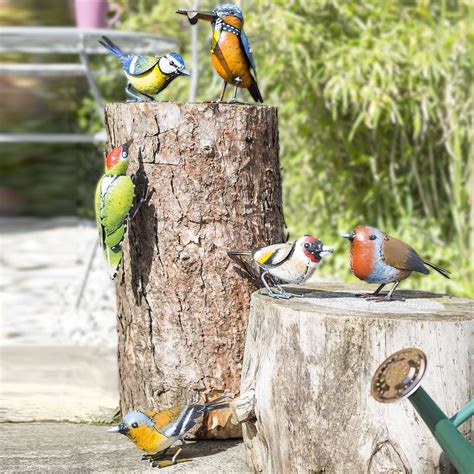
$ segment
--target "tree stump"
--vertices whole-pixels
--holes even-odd
[[[110,144],[118,145],[133,137],[130,171],[142,179],[145,174],[154,192],[129,226],[128,237],[124,243],[124,265],[117,278],[120,392],[122,411],[208,400],[230,391],[238,391],[251,288],[249,282],[237,275],[226,253],[231,248],[243,249],[284,240],[284,223],[281,200],[281,180],[279,167],[277,110],[271,107],[228,104],[135,103],[106,105],[105,118]],[[230,410],[210,413],[198,431],[199,436],[227,437],[240,435],[240,428],[230,422]]]
[[[450,471],[449,463],[431,433],[407,400],[388,405],[376,402],[370,395],[371,378],[379,364],[390,354],[403,348],[418,347],[427,354],[428,364],[422,386],[449,417],[469,401],[473,377],[468,360],[473,351],[474,314],[472,300],[412,291],[396,291],[407,301],[376,303],[353,297],[354,292],[371,290],[369,284],[362,287],[324,284],[322,290],[312,290],[306,299],[273,300],[259,292],[252,296],[241,383],[242,402],[235,401],[234,412],[238,420],[244,421],[243,432],[248,464],[253,472],[276,473],[396,473],[426,473]]]

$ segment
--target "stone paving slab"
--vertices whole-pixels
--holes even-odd
[[[98,246],[97,230],[93,221],[69,217],[55,218],[0,218],[0,345],[97,345],[115,347],[117,339],[116,334],[115,295],[114,282],[107,276]],[[81,289],[89,262],[91,262],[91,270],[81,299]]]
[[[95,422],[99,420],[111,420],[118,409],[119,402],[117,357],[115,349],[95,347],[71,347],[63,346],[51,347],[23,346],[15,347],[0,347],[0,422],[56,421]]]
[[[182,463],[164,469],[152,468],[149,463],[141,460],[141,453],[124,435],[108,433],[107,426],[83,425],[64,423],[23,423],[7,424],[0,424],[0,472],[54,472],[58,473],[93,472],[150,472],[170,474],[177,472],[190,473],[209,473],[244,474],[250,472],[246,466],[244,448],[242,440],[210,441],[189,442],[182,451],[187,458],[192,458],[191,462]]]

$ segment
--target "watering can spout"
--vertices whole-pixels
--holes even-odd
[[[402,350],[389,356],[377,369],[372,379],[371,388],[371,394],[378,401],[384,403],[391,403],[407,397],[426,424],[452,463],[461,474],[472,474],[474,470],[474,449],[456,428],[474,414],[474,405],[472,401],[450,420],[430,396],[420,385],[426,369],[427,360],[425,355],[421,350],[412,348]]]

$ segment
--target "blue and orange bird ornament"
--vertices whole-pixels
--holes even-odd
[[[190,23],[194,24],[199,20],[211,21],[212,37],[210,53],[212,62],[217,72],[225,82],[219,101],[223,101],[227,83],[235,87],[231,102],[235,102],[238,88],[248,89],[255,102],[264,102],[256,80],[256,67],[248,40],[243,28],[244,20],[242,11],[236,6],[232,4],[217,5],[211,12],[206,12],[186,10],[177,10],[178,14],[186,15]]]
[[[109,432],[120,433],[126,436],[140,449],[147,453],[142,456],[142,460],[147,460],[151,462],[153,467],[165,467],[175,464],[189,461],[189,459],[177,459],[183,448],[179,448],[170,460],[164,460],[168,451],[176,442],[180,441],[184,443],[183,439],[186,433],[193,428],[205,413],[230,407],[226,400],[235,397],[232,392],[204,404],[197,404],[181,405],[158,411],[133,411],[128,413],[120,424],[108,430]]]
[[[179,54],[172,52],[160,57],[156,56],[140,55],[133,54],[127,55],[111,40],[104,35],[98,42],[114,55],[120,59],[124,71],[127,77],[128,81],[125,91],[130,101],[155,101],[155,96],[165,89],[173,80],[179,76],[190,76],[190,73],[186,70],[184,60]]]
[[[350,241],[350,264],[351,272],[358,278],[369,283],[375,283],[380,285],[373,293],[357,295],[378,301],[389,301],[393,299],[393,293],[401,281],[407,278],[414,272],[425,274],[430,274],[428,267],[432,268],[446,278],[450,278],[448,271],[421,258],[413,248],[404,242],[391,236],[377,228],[361,224],[350,232],[340,235]],[[384,286],[390,283],[394,284],[386,296],[380,293]]]

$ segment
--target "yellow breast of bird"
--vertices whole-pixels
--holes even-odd
[[[143,74],[135,76],[127,75],[129,82],[137,91],[145,94],[154,95],[158,93],[163,87],[167,81],[170,77],[162,73],[159,68],[157,63],[151,70]]]
[[[240,43],[239,37],[230,32],[222,31],[217,44],[213,52],[211,50],[211,59],[218,74],[228,83],[244,88],[248,88],[252,85],[252,80],[248,61],[244,51]],[[235,78],[240,78],[241,82],[235,82]]]
[[[168,438],[155,429],[145,425],[144,425],[129,431],[129,436],[139,449],[149,452],[158,452],[163,450],[172,445],[173,441]]]

